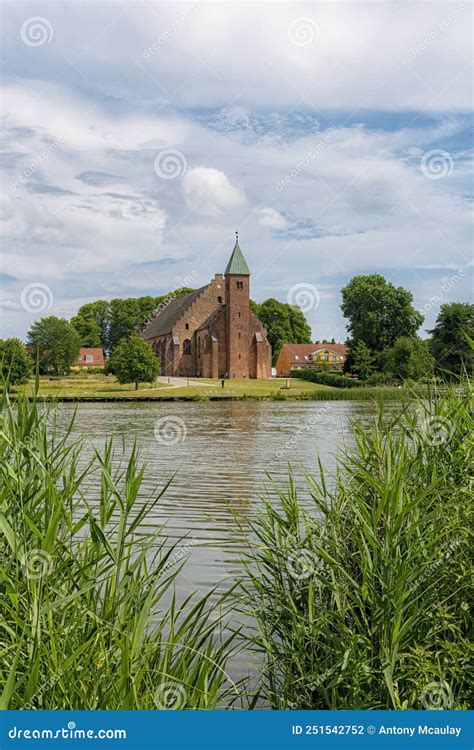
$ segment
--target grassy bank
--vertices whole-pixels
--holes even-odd
[[[423,412],[409,408],[392,420],[382,413],[369,429],[354,425],[355,448],[346,453],[340,465],[335,486],[328,484],[324,475],[305,477],[313,505],[312,512],[302,511],[293,481],[286,489],[275,488],[276,497],[265,501],[264,510],[255,520],[249,519],[255,537],[249,550],[248,579],[243,592],[244,610],[258,621],[253,641],[265,664],[261,687],[263,696],[274,709],[386,709],[467,708],[472,705],[472,684],[468,678],[471,587],[472,511],[471,501],[472,433],[471,394],[452,391],[427,403]]]
[[[223,389],[220,380],[199,379],[199,385],[171,387],[165,382],[158,381],[153,384],[140,384],[139,390],[135,391],[133,385],[120,385],[113,376],[85,376],[78,377],[50,379],[45,377],[40,378],[38,395],[44,399],[72,401],[141,400],[215,400],[219,399],[292,400],[337,400],[400,399],[414,392],[404,388],[392,387],[383,387],[337,388],[304,381],[298,379],[226,380]],[[35,381],[31,381],[26,385],[18,388],[16,392],[32,398],[35,391]]]
[[[75,709],[115,709],[220,708],[238,697],[237,689],[225,674],[226,661],[232,649],[232,637],[221,636],[221,623],[228,605],[225,597],[212,607],[207,596],[179,603],[169,593],[178,574],[182,555],[159,533],[144,533],[140,525],[160,499],[163,489],[145,497],[141,491],[144,468],[139,466],[135,449],[127,463],[116,470],[112,443],[85,468],[78,469],[82,442],[71,442],[70,435],[55,436],[48,414],[40,414],[34,402],[20,400],[13,410],[3,398],[0,437],[0,555],[2,562],[0,608],[2,613],[0,675],[2,708]]]

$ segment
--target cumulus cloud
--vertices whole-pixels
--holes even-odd
[[[199,166],[188,170],[184,177],[183,186],[186,203],[191,210],[199,212],[207,216],[219,216],[229,209],[243,205],[245,201],[245,194],[238,188],[232,185],[225,173],[217,169]]]
[[[3,270],[10,279],[8,299],[18,300],[22,287],[35,280],[52,286],[55,313],[71,314],[87,299],[164,292],[181,285],[200,286],[226,267],[236,227],[252,273],[252,296],[259,301],[271,295],[284,299],[291,285],[308,280],[322,290],[320,308],[310,314],[315,337],[344,338],[344,325],[339,309],[339,290],[352,274],[378,271],[411,289],[420,303],[435,294],[446,269],[469,268],[472,244],[469,110],[472,91],[468,68],[472,6],[466,3],[419,3],[415,7],[400,3],[274,4],[207,4],[146,4],[142,6],[96,3],[83,7],[47,2],[42,13],[55,29],[52,43],[36,49],[22,44],[19,31],[25,18],[37,14],[34,5],[10,4],[3,15],[7,30],[2,158],[7,190],[1,209],[5,252]],[[154,166],[160,153],[180,151],[187,166],[172,179],[163,179]],[[423,174],[422,158],[434,148],[450,154],[445,176]],[[14,319],[3,315],[2,323],[8,334],[24,335],[32,320],[18,312]],[[470,295],[467,272],[452,292],[460,300]],[[303,16],[313,19],[308,43],[296,21]],[[239,37],[245,39],[245,53],[230,53]],[[430,309],[426,327],[432,326],[437,310]]]
[[[289,226],[289,222],[279,213],[275,209],[266,207],[259,210],[259,223],[263,226],[269,227],[275,229],[285,229]]]

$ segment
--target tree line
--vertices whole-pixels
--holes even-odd
[[[474,304],[456,302],[442,305],[434,328],[428,340],[422,340],[417,333],[425,317],[414,307],[412,294],[402,287],[397,287],[378,274],[355,276],[342,290],[342,313],[348,321],[348,355],[344,368],[362,379],[376,383],[390,378],[419,380],[430,377],[435,372],[443,376],[451,373],[458,374],[463,370],[471,374],[473,366],[473,351],[469,344],[474,338]],[[38,359],[41,373],[64,374],[77,362],[80,347],[100,347],[108,354],[108,369],[127,378],[124,382],[146,381],[155,377],[158,369],[150,346],[138,336],[159,307],[172,298],[183,296],[192,290],[184,286],[167,295],[95,301],[82,305],[70,321],[50,315],[34,322],[28,333],[26,346],[18,339],[0,340],[0,363],[3,375],[13,384],[26,382],[31,373],[32,361]],[[259,304],[251,300],[251,308],[266,328],[275,361],[283,343],[311,343],[311,329],[301,308],[271,298]],[[132,368],[132,357],[137,366]]]

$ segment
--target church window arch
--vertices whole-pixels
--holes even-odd
[[[191,342],[189,339],[185,339],[183,342],[183,354],[191,354]]]

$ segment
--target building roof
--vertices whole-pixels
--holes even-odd
[[[147,325],[141,334],[143,338],[147,339],[152,338],[170,333],[172,329],[181,317],[189,308],[208,285],[206,285],[181,297],[173,299],[157,313]]]
[[[341,355],[345,357],[347,354],[347,346],[344,344],[328,344],[324,343],[302,344],[294,344],[284,343],[280,351],[280,355],[287,355],[289,364],[302,364],[309,359],[310,355],[320,351],[328,351],[332,353]]]
[[[79,351],[78,359],[78,363],[82,363],[86,361],[86,355],[92,356],[92,360],[87,363],[92,364],[99,366],[103,366],[105,362],[104,355],[102,348],[88,347],[82,347]]]
[[[250,271],[242,252],[237,240],[236,242],[233,251],[225,271],[225,275],[239,275],[241,276],[250,275]]]
[[[222,304],[217,308],[208,317],[197,329],[199,331],[207,329],[214,323],[216,322],[218,318],[222,315],[226,308],[226,305]]]

